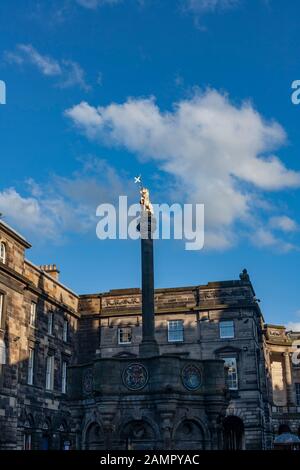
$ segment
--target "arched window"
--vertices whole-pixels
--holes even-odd
[[[4,264],[6,261],[6,244],[3,242],[1,242],[0,245],[0,262],[2,262]]]
[[[85,448],[88,450],[103,450],[104,448],[104,436],[98,423],[92,423],[88,428],[86,434]]]
[[[224,450],[240,450],[244,449],[244,426],[243,422],[239,417],[233,416],[229,416],[225,418],[223,423],[224,443]]]
[[[281,424],[278,429],[278,434],[280,435],[284,433],[291,433],[291,429],[290,429],[289,425],[285,424]]]
[[[24,423],[23,445],[23,450],[32,450],[33,446],[33,439],[34,421],[32,415],[28,415]]]
[[[156,438],[154,431],[150,425],[150,424],[143,420],[134,420],[127,423],[122,430],[120,435],[122,443],[126,450],[138,450],[155,449]]]
[[[49,419],[46,419],[42,427],[43,433],[42,432],[41,446],[41,450],[47,450],[51,449],[52,445],[51,432],[51,423]]]
[[[60,450],[70,450],[71,446],[71,443],[70,438],[68,432],[68,428],[67,424],[65,420],[63,420],[60,425],[58,429],[59,435],[60,446]]]
[[[174,438],[174,448],[178,450],[183,450],[187,449],[196,450],[204,450],[204,435],[202,427],[195,421],[188,419],[184,419],[180,424],[176,430]]]

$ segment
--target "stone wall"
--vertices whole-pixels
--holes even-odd
[[[53,447],[59,447],[59,436],[68,432],[71,436],[71,429],[66,430],[71,417],[65,403],[65,397],[62,393],[62,360],[70,364],[77,361],[76,339],[78,324],[78,299],[76,295],[35,266],[25,260],[25,250],[31,246],[16,233],[0,223],[0,239],[6,243],[7,256],[5,264],[0,264],[0,291],[4,296],[3,321],[0,330],[0,339],[4,340],[6,351],[6,364],[1,366],[0,389],[0,425],[1,429],[0,448],[5,449],[24,448],[24,434],[32,433],[32,446],[39,449],[42,445],[43,436],[47,431]],[[45,363],[48,355],[54,355],[54,391],[45,391],[46,370]],[[34,379],[32,385],[28,385],[28,361],[30,348],[34,350]],[[34,326],[30,324],[31,302],[36,303],[36,321]],[[63,341],[63,320],[68,320],[68,341]],[[53,333],[48,335],[48,318],[51,311],[53,315]]]
[[[300,426],[300,408],[296,404],[295,383],[300,381],[300,368],[292,363],[293,343],[300,335],[286,332],[285,328],[264,323],[248,274],[244,271],[238,280],[209,283],[205,285],[155,290],[155,316],[156,336],[163,362],[171,356],[173,361],[210,361],[233,357],[237,360],[238,389],[229,391],[226,397],[227,402],[217,421],[212,408],[202,400],[187,400],[179,389],[172,398],[170,389],[163,399],[155,392],[141,400],[125,393],[120,382],[120,389],[111,402],[107,391],[107,402],[103,403],[99,381],[94,394],[74,397],[71,404],[62,392],[62,362],[67,361],[70,372],[94,371],[96,378],[101,375],[100,361],[108,363],[106,375],[101,377],[104,385],[109,388],[111,383],[112,365],[137,360],[142,336],[141,289],[114,290],[104,293],[79,296],[58,281],[58,270],[50,266],[39,267],[26,260],[25,252],[31,246],[22,236],[0,221],[0,241],[4,241],[7,249],[6,264],[0,263],[0,294],[4,295],[0,339],[6,348],[7,362],[0,367],[0,449],[23,449],[25,436],[31,435],[33,448],[42,448],[48,437],[52,448],[60,448],[65,440],[74,448],[84,447],[89,431],[92,443],[96,435],[104,435],[99,445],[107,446],[106,436],[110,436],[113,447],[124,443],[124,437],[118,436],[111,429],[112,418],[115,428],[124,428],[124,435],[139,433],[139,421],[147,415],[144,431],[151,441],[154,435],[161,444],[180,447],[178,436],[184,441],[185,432],[190,432],[195,442],[201,442],[205,448],[222,446],[222,423],[220,416],[239,419],[243,426],[243,447],[248,449],[269,448],[281,424],[287,424],[294,433]],[[182,342],[168,342],[168,324],[169,320],[183,320],[184,337]],[[48,354],[54,357],[54,391],[45,391],[45,365]],[[232,320],[234,324],[234,338],[220,339],[220,321]],[[132,340],[130,344],[118,344],[118,329],[122,327],[132,327]],[[35,349],[34,379],[33,385],[27,385],[29,349]],[[34,327],[30,325],[30,311],[32,301],[37,304],[37,320]],[[50,312],[54,314],[53,333],[48,334],[48,321]],[[63,323],[68,320],[68,341],[63,341]],[[166,387],[166,375],[162,374],[159,388]],[[87,429],[99,417],[98,428]],[[169,402],[171,407],[168,412],[163,412]],[[175,366],[168,369],[174,375]],[[76,385],[82,387],[82,377]]]
[[[79,408],[83,412],[77,417],[82,429],[82,448],[113,449],[124,449],[128,438],[132,439],[134,448],[169,449],[180,449],[189,447],[190,449],[219,448],[220,444],[217,429],[227,403],[225,391],[225,374],[223,364],[221,360],[207,361],[191,360],[172,356],[162,356],[154,358],[139,359],[134,363],[129,359],[116,358],[106,359],[99,359],[88,365],[70,367],[70,405],[74,418]],[[184,372],[187,366],[195,369],[199,375],[199,383],[193,391],[186,388]],[[131,378],[135,379],[140,370],[144,371],[138,389],[134,389],[136,382],[128,382],[127,370],[132,367],[140,368],[138,372],[134,372]],[[90,437],[90,428],[95,424],[99,427],[98,438]],[[184,430],[179,427],[185,422]],[[136,427],[136,433],[132,430],[132,426]],[[130,429],[134,434],[130,436]]]
[[[204,286],[169,289],[156,289],[155,294],[155,322],[156,338],[162,355],[176,355],[187,359],[208,360],[232,356],[237,359],[238,379],[238,390],[230,392],[229,410],[234,410],[234,414],[241,417],[245,426],[245,447],[250,449],[267,447],[267,436],[270,431],[270,419],[265,414],[268,409],[267,387],[264,363],[262,315],[254,298],[255,294],[249,281],[240,280],[221,283],[210,283]],[[86,361],[93,361],[95,357],[95,349],[99,350],[101,358],[138,357],[139,347],[142,337],[141,294],[140,289],[129,289],[108,292],[101,295],[80,297],[81,327],[86,333],[95,331],[98,322],[98,336],[93,332],[84,357]],[[169,320],[182,320],[184,329],[184,342],[168,342],[168,324]],[[220,321],[232,320],[234,324],[234,338],[220,339]],[[118,344],[118,329],[129,326],[132,331],[132,340],[130,344]],[[95,346],[96,337],[100,343]],[[93,316],[95,320],[91,327]]]

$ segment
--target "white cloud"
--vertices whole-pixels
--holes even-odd
[[[44,55],[39,52],[30,44],[18,44],[15,51],[7,51],[5,54],[5,59],[10,63],[14,63],[18,65],[29,63],[35,66],[43,75],[51,77],[56,77],[59,79],[57,86],[64,88],[75,86],[79,86],[83,90],[88,91],[90,87],[87,84],[85,80],[85,72],[77,62],[70,60],[63,60],[59,61],[47,55]]]
[[[49,184],[40,184],[33,180],[27,181],[27,190],[25,195],[13,188],[7,188],[0,192],[0,211],[4,216],[4,220],[24,233],[34,239],[50,240],[56,242],[62,241],[68,233],[83,233],[95,229],[97,220],[95,216],[97,206],[101,203],[114,203],[120,194],[126,194],[131,195],[132,189],[126,174],[119,174],[103,160],[88,158],[82,169],[68,178],[55,175],[51,178]]]
[[[300,322],[289,322],[286,326],[287,330],[289,331],[300,332]]]
[[[282,253],[286,253],[295,250],[299,250],[296,246],[275,236],[273,232],[269,229],[262,227],[258,227],[251,235],[251,240],[253,244],[259,247],[264,248],[271,248],[277,251]]]
[[[44,211],[41,203],[34,197],[23,197],[13,188],[9,188],[0,192],[0,205],[1,211],[4,215],[12,224],[16,224],[19,228],[27,230],[28,228],[32,230],[38,229],[41,234],[49,236],[50,238],[54,237],[55,231],[55,224],[53,219]]]
[[[233,8],[237,6],[240,2],[240,0],[183,0],[185,8],[195,13],[205,13],[214,12],[218,10],[224,10]]]
[[[89,91],[90,87],[85,80],[85,73],[81,66],[77,62],[70,60],[63,60],[62,63],[63,68],[62,79],[59,85],[62,88],[66,88],[76,86],[78,86],[85,91]]]
[[[287,331],[288,330],[296,332],[300,332],[300,323],[297,319],[296,321],[291,321],[286,324]],[[296,311],[294,316],[296,317],[300,317],[300,309]]]
[[[57,61],[53,59],[46,55],[41,55],[32,45],[20,44],[17,47],[18,52],[19,50],[21,60],[26,61],[27,58],[33,65],[36,65],[39,70],[45,75],[53,76],[62,74],[62,70],[61,67]]]
[[[257,192],[276,191],[300,186],[300,173],[288,169],[273,152],[286,141],[286,135],[282,127],[276,122],[265,120],[247,101],[239,106],[231,102],[227,96],[214,90],[208,90],[202,93],[198,92],[190,99],[179,101],[170,112],[161,111],[153,98],[147,99],[129,99],[124,103],[95,107],[83,102],[66,111],[66,115],[71,119],[76,126],[90,138],[105,142],[109,145],[121,146],[138,155],[141,160],[155,160],[160,168],[174,179],[178,198],[190,202],[204,203],[206,211],[206,246],[223,248],[231,245],[237,237],[235,224],[241,220],[248,225],[255,234],[264,199],[263,195],[257,198]],[[261,238],[264,245],[277,246],[267,233],[261,233]],[[258,207],[254,204],[259,201]]]
[[[287,216],[275,216],[270,219],[269,224],[271,228],[283,231],[284,232],[294,232],[298,230],[298,224],[294,220]]]
[[[107,5],[111,5],[111,6],[123,3],[125,1],[123,0],[75,0],[77,4],[88,9],[95,10],[99,7],[101,7]],[[144,6],[147,0],[136,0],[136,1],[140,7]]]
[[[81,6],[90,9],[95,9],[100,6],[107,5],[112,5],[117,4],[122,2],[124,0],[76,0],[76,2]]]

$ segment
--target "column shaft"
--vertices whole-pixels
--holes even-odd
[[[294,397],[292,383],[292,372],[291,367],[290,356],[288,352],[286,352],[285,354],[284,352],[285,372],[285,377],[287,396],[287,405],[294,405]]]
[[[150,213],[146,215],[146,219],[141,219],[140,229],[141,237],[141,252],[142,274],[142,342],[140,345],[140,355],[144,357],[149,357],[157,355],[159,351],[157,343],[155,339],[155,320],[154,297],[154,272],[153,249],[153,240],[152,236],[155,220],[153,216]]]

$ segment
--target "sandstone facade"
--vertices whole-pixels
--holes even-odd
[[[211,282],[206,285],[155,290],[155,316],[156,336],[160,353],[158,357],[143,359],[139,357],[139,346],[142,334],[141,293],[139,289],[114,290],[90,295],[78,295],[60,283],[58,269],[53,265],[36,267],[25,258],[25,251],[31,246],[24,238],[0,221],[0,243],[5,244],[5,259],[0,260],[0,295],[1,302],[0,357],[6,355],[0,376],[0,449],[44,448],[67,449],[181,448],[210,449],[230,448],[271,449],[274,438],[284,427],[298,434],[300,425],[300,369],[295,358],[295,347],[300,335],[286,332],[285,327],[266,325],[247,272],[243,272],[237,281]],[[129,385],[135,381],[144,381],[141,389],[134,389]],[[193,388],[187,387],[186,376]]]

